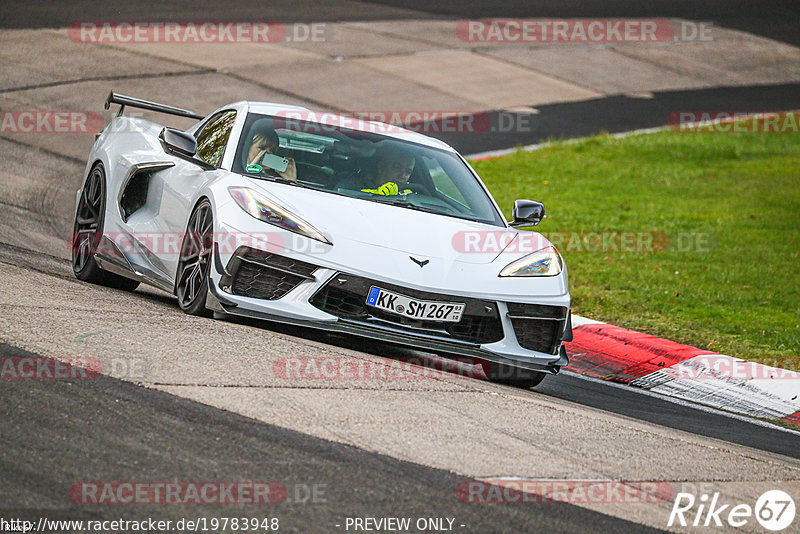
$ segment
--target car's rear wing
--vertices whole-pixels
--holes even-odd
[[[121,106],[118,112],[117,116],[121,116],[124,112],[125,106],[133,107],[190,118],[201,120],[205,117],[188,110],[159,103],[152,102],[137,98],[119,94],[112,91],[108,96],[105,103],[105,109],[109,109],[111,104],[118,104]]]

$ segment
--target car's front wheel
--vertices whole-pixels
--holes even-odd
[[[203,199],[195,208],[189,220],[181,249],[181,254],[178,266],[176,280],[176,293],[180,307],[186,314],[209,317],[213,314],[206,307],[209,271],[213,242],[213,216],[210,201]]]
[[[540,384],[545,377],[545,373],[507,365],[495,362],[483,362],[483,369],[488,380],[521,388],[528,389],[532,388]]]
[[[72,265],[75,276],[80,280],[109,287],[131,291],[140,285],[138,281],[126,278],[101,269],[97,263],[94,257],[103,235],[106,195],[106,185],[104,169],[102,163],[97,163],[92,169],[83,186],[77,207],[71,243]]]

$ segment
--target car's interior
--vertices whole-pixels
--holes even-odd
[[[233,171],[247,176],[280,179],[279,173],[267,167],[245,165],[253,132],[270,128],[277,134],[280,144],[274,154],[295,160],[298,185],[358,198],[394,204],[451,216],[502,225],[502,219],[475,177],[461,159],[451,152],[374,133],[330,127],[316,123],[304,123],[298,128],[298,121],[293,121],[290,129],[286,122],[273,117],[256,116],[255,120],[248,120],[237,151]],[[385,196],[363,191],[376,185],[378,164],[382,151],[388,145],[414,157],[414,167],[407,184],[403,184],[402,194]]]

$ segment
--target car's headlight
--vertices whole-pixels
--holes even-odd
[[[267,223],[327,244],[333,245],[320,231],[304,220],[258,192],[246,187],[229,187],[228,191],[237,204],[251,216]]]
[[[552,276],[560,274],[563,268],[562,259],[555,247],[550,246],[523,257],[507,265],[499,274],[500,277],[517,277],[540,276]]]

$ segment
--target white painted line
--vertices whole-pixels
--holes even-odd
[[[560,373],[570,376],[589,381],[603,384],[615,388],[623,389],[666,401],[678,405],[685,407],[692,408],[705,412],[724,416],[733,419],[754,424],[755,425],[800,436],[800,431],[758,419],[721,410],[678,398],[659,393],[654,393],[648,390],[632,387],[628,384],[612,382],[588,376],[565,369]]]
[[[649,374],[631,382],[633,386],[649,388],[651,392],[677,397],[734,412],[752,416],[780,419],[800,410],[800,395],[797,390],[800,383],[800,373],[718,354],[697,356]]]
[[[607,324],[605,323],[577,315],[575,314],[571,314],[572,324],[573,328],[583,325],[590,324]]]

